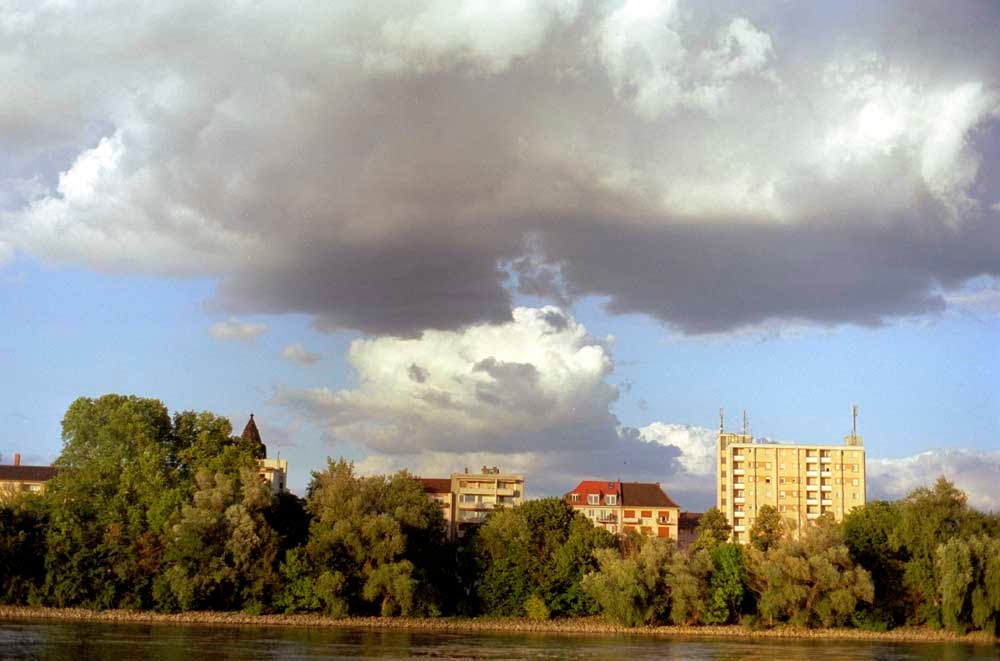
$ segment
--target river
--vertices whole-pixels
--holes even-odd
[[[124,624],[55,622],[47,621],[0,621],[0,659],[46,659],[74,661],[93,659],[133,660],[230,659],[409,658],[546,659],[567,658],[592,659],[712,659],[794,661],[852,660],[893,661],[944,659],[949,661],[994,660],[1000,658],[1000,646],[941,643],[909,644],[872,642],[718,638],[687,638],[673,639],[636,635],[497,634],[476,632],[468,634],[322,628]]]

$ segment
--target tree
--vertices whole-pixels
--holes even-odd
[[[771,505],[763,505],[759,509],[753,525],[750,530],[750,543],[760,550],[765,552],[779,543],[786,534],[786,527],[784,519],[776,508]]]
[[[869,573],[864,569],[854,565],[837,527],[831,523],[823,522],[805,530],[801,540],[787,540],[765,552],[755,548],[749,549],[751,586],[758,595],[758,612],[772,624],[776,621],[787,621],[800,626],[836,626],[848,623],[859,602],[872,602],[874,590]]]
[[[891,540],[898,535],[898,528],[901,524],[901,511],[898,503],[883,501],[872,501],[863,507],[854,509],[845,517],[842,527],[845,542],[855,563],[867,569],[873,578],[874,598],[871,604],[861,604],[854,618],[858,626],[880,630],[905,624],[907,612],[907,595],[903,582],[904,567],[908,558],[905,548],[893,547]]]
[[[47,521],[47,513],[44,501],[33,496],[26,496],[0,505],[0,603],[13,604],[36,603],[40,598],[40,592],[45,576],[45,544]]]
[[[595,555],[599,569],[584,576],[582,586],[584,591],[597,601],[604,616],[613,622],[631,627],[663,621],[669,612],[671,596],[670,583],[670,567],[674,552],[673,542],[658,538],[647,538],[634,555],[624,557],[618,550],[605,548],[596,550]]]
[[[477,593],[486,613],[497,615],[522,615],[529,598],[541,599],[551,614],[591,614],[597,606],[584,592],[580,586],[583,575],[596,566],[593,556],[594,549],[614,546],[614,538],[610,533],[596,527],[559,498],[547,498],[527,502],[513,509],[503,509],[492,512],[474,536],[473,549],[482,573]]]
[[[955,537],[967,537],[982,531],[989,523],[988,518],[973,511],[967,506],[967,496],[941,476],[932,488],[919,488],[910,493],[900,504],[900,520],[889,541],[893,552],[903,554],[907,559],[904,570],[903,583],[907,591],[910,621],[915,624],[927,623],[934,627],[941,626],[941,596],[939,592],[940,579],[937,570],[936,556],[938,546]]]
[[[160,563],[160,539],[184,498],[184,490],[175,473],[170,417],[160,401],[132,396],[106,395],[98,399],[81,398],[72,403],[63,420],[63,449],[55,464],[60,470],[45,492],[51,514],[47,532],[46,577],[45,590],[50,600],[58,606],[83,605],[101,608],[118,607],[150,607],[152,600],[152,582]]]
[[[268,486],[260,481],[255,471],[245,467],[238,480],[220,473],[210,474],[207,470],[198,472],[196,479],[198,485],[192,505],[184,506],[181,520],[173,527],[165,553],[168,566],[163,577],[170,596],[162,588],[158,593],[161,608],[168,608],[175,605],[183,610],[244,608],[259,611],[266,607],[277,584],[276,560],[279,548],[279,538],[267,522],[264,513],[271,504],[271,494]]]
[[[712,507],[702,514],[698,523],[695,540],[693,546],[697,548],[711,549],[719,545],[730,541],[732,530],[723,513],[717,507]]]
[[[440,596],[436,591],[434,578],[441,572],[434,566],[447,560],[448,551],[444,536],[444,521],[439,509],[427,499],[420,484],[403,470],[392,476],[356,477],[352,463],[342,460],[328,462],[327,470],[313,475],[307,498],[307,506],[313,517],[304,556],[297,554],[283,566],[287,579],[294,579],[278,600],[288,608],[309,609],[319,602],[324,610],[336,615],[369,611],[372,603],[382,615],[441,612]],[[305,574],[312,575],[316,588],[315,594],[303,593]]]
[[[936,559],[943,624],[956,633],[964,634],[970,627],[987,630],[995,634],[1000,633],[1000,540],[980,535],[975,535],[966,539],[954,538],[939,546]]]

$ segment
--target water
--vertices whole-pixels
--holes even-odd
[[[233,659],[406,658],[547,659],[696,659],[794,661],[854,660],[893,661],[944,659],[949,661],[1000,660],[1000,645],[908,644],[831,641],[798,641],[682,638],[672,639],[634,635],[603,635],[448,633],[234,626],[209,626],[79,623],[40,621],[0,621],[0,659],[45,659],[83,661],[90,659],[132,660]]]

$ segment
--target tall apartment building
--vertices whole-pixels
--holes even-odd
[[[749,542],[749,532],[761,507],[770,504],[779,511],[795,536],[813,521],[828,512],[839,522],[849,511],[866,504],[865,453],[861,436],[856,434],[856,427],[840,446],[773,443],[756,443],[746,429],[741,433],[727,433],[720,420],[718,455],[717,506],[734,530],[734,540],[743,543]]]
[[[424,478],[420,480],[429,499],[441,508],[449,529],[449,537],[453,539],[463,537],[471,527],[481,524],[489,513],[498,507],[512,508],[523,503],[524,483],[524,476],[501,473],[500,468],[483,466],[479,473],[464,472],[452,474],[449,482],[448,478]]]
[[[584,480],[563,497],[574,509],[583,514],[597,526],[616,533],[634,530],[648,536],[678,539],[679,507],[663,490],[658,483],[637,483]]]

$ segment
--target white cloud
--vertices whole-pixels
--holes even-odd
[[[209,328],[209,332],[214,338],[225,341],[237,341],[249,343],[255,342],[258,337],[269,330],[268,326],[263,323],[241,322],[233,317],[228,320],[214,324]]]
[[[217,277],[220,284],[213,304],[227,315],[302,313],[314,316],[318,327],[402,335],[510,320],[512,299],[502,267],[526,256],[527,237],[536,237],[537,272],[573,297],[606,296],[611,310],[645,313],[690,332],[723,331],[768,319],[865,323],[941,309],[940,291],[996,269],[996,227],[981,216],[997,198],[995,153],[988,148],[997,117],[1000,48],[990,30],[996,15],[969,3],[945,15],[914,15],[904,3],[827,16],[788,2],[733,9],[689,0],[624,2],[608,5],[562,1],[298,3],[292,13],[283,2],[113,4],[12,2],[5,5],[0,32],[0,133],[0,241],[38,260],[120,273]],[[739,300],[706,306],[706,299],[739,290]],[[963,28],[961,50],[947,36]],[[227,25],[226,31],[187,27]]]
[[[685,471],[695,476],[714,476],[716,469],[715,459],[717,450],[718,432],[707,428],[660,422],[654,422],[638,430],[641,439],[647,442],[676,447],[682,452],[678,459]]]
[[[773,52],[771,38],[743,17],[736,18],[718,32],[715,44],[696,55],[691,54],[685,43],[694,31],[686,22],[684,13],[676,0],[629,0],[604,19],[597,29],[601,59],[619,97],[630,100],[638,114],[648,120],[671,114],[682,106],[711,112],[724,103],[730,92],[730,80],[739,76],[761,72]]]
[[[894,499],[902,498],[918,487],[929,487],[941,476],[945,477],[968,495],[970,505],[984,511],[1000,512],[1000,494],[995,486],[1000,482],[1000,451],[960,449],[936,449],[901,458],[867,459],[867,477],[869,485],[869,499],[883,498]]]
[[[281,355],[284,359],[306,366],[314,365],[320,361],[321,355],[317,353],[307,351],[301,343],[286,346],[282,351]]]
[[[335,392],[325,389],[283,391],[282,400],[301,405],[325,418],[336,436],[361,442],[380,451],[403,451],[416,448],[440,450],[526,450],[543,436],[548,444],[566,447],[591,447],[616,426],[607,408],[617,397],[617,390],[603,381],[613,368],[606,346],[588,335],[585,329],[555,307],[514,309],[514,321],[500,325],[476,325],[460,331],[426,331],[419,339],[378,338],[354,340],[348,352],[348,360],[358,374],[358,387]]]
[[[403,15],[392,16],[382,25],[381,35],[386,50],[377,49],[365,60],[372,68],[390,70],[439,68],[458,61],[469,61],[490,73],[499,73],[509,68],[512,60],[529,56],[539,47],[553,23],[571,23],[580,8],[578,0],[505,0],[486,2],[479,0],[431,0],[404,4]]]

